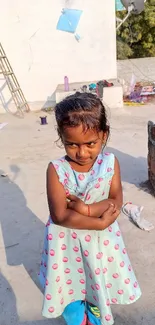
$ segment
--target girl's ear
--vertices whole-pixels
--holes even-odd
[[[104,132],[103,135],[103,141],[102,139],[104,145],[105,144],[106,144],[108,137],[108,132]]]

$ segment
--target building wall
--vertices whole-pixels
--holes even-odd
[[[53,100],[53,95],[58,84],[63,82],[64,74],[69,77],[70,82],[97,80],[103,78],[107,79],[116,77],[116,46],[115,23],[115,2],[112,0],[49,0],[29,0],[25,1],[13,0],[5,0],[0,11],[0,29],[1,35],[0,39],[22,88],[27,100],[39,106],[38,108],[48,100]],[[78,30],[81,37],[81,41],[77,42],[73,34],[55,30],[62,8],[67,8],[82,9],[83,11]],[[10,97],[7,93],[4,82],[1,77],[0,84],[1,100],[7,103]]]

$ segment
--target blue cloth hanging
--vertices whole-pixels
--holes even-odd
[[[59,30],[71,33],[75,33],[76,30],[80,19],[83,11],[82,10],[70,9],[64,9],[63,8],[62,13],[57,24],[57,25],[56,29]]]
[[[116,11],[120,11],[125,10],[125,9],[121,1],[122,0],[115,0],[116,10]]]

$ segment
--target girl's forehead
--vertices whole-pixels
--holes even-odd
[[[89,129],[85,130],[83,126],[84,125],[79,125],[81,126],[72,127],[68,127],[64,128],[62,136],[65,141],[73,142],[77,143],[81,143],[88,142],[94,140],[96,140],[102,137],[103,135],[103,131],[98,132],[97,130],[93,129]]]

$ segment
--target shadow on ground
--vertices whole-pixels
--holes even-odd
[[[45,226],[43,222],[31,211],[27,205],[26,199],[23,193],[19,187],[8,177],[0,177],[0,208],[1,206],[0,220],[7,261],[7,264],[11,266],[15,266],[23,264],[26,270],[34,282],[38,285],[38,279],[37,275],[39,268],[40,259],[40,255],[43,243],[44,228]],[[14,173],[14,179],[17,177]],[[16,172],[19,172],[18,167]]]
[[[147,177],[147,159],[144,157],[137,157],[137,158],[130,155],[122,152],[114,148],[110,147],[108,149],[109,152],[115,153],[114,154],[118,159],[120,164],[121,170],[121,175],[122,181],[131,184],[133,184],[139,188],[140,187],[140,183],[146,181]]]

